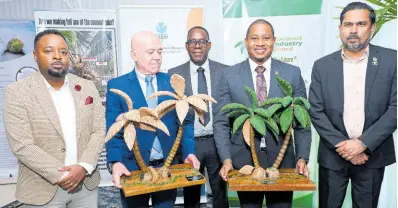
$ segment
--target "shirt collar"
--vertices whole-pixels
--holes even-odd
[[[368,58],[369,54],[369,45],[368,45],[365,50],[362,56],[358,61],[360,61],[366,58]],[[344,49],[342,49],[341,52],[341,56],[343,60],[354,61],[353,59],[352,59],[344,53]],[[356,60],[355,62],[357,62]]]
[[[155,79],[156,78],[156,74],[152,75],[146,75],[142,73],[138,70],[135,68],[135,69],[138,79],[144,80],[145,82],[145,77],[148,76],[150,76],[154,78]]]
[[[54,90],[53,85],[52,87],[41,73],[40,74],[40,75],[43,79],[47,87],[47,89],[55,91],[55,88]],[[69,84],[68,77],[66,74],[64,81],[64,83],[61,88],[62,88],[68,85]]]
[[[190,60],[190,73],[193,74],[198,73],[197,70],[200,67],[202,67],[203,68],[205,73],[207,73],[209,69],[209,59],[207,59],[202,66],[200,66],[197,65]]]
[[[250,68],[253,74],[254,73],[258,73],[255,70],[257,66],[259,66],[258,64],[253,61],[253,60],[249,58],[249,62]],[[266,68],[266,71],[269,71],[271,67],[271,59],[273,58],[267,58],[269,59],[260,66],[262,66]]]

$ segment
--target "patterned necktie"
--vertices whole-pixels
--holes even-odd
[[[198,74],[198,94],[208,94],[207,85],[206,76],[205,78],[204,69],[201,67],[200,66],[197,70]],[[208,112],[203,112],[204,116],[204,126],[205,126],[209,123],[210,119],[210,111],[208,103],[206,101]]]
[[[258,99],[258,103],[259,105],[267,99],[267,87],[265,77],[264,78],[265,67],[261,66],[257,66],[255,70],[257,72],[256,81],[256,94]]]
[[[156,137],[155,137],[152,149],[150,155],[150,160],[156,160],[161,159],[163,158],[163,154],[162,150],[161,145],[158,138]],[[147,76],[145,77],[146,87],[146,98],[147,98],[155,92],[154,89],[152,82],[153,78],[152,76]],[[150,99],[147,99],[148,108],[155,109],[157,105],[157,100],[154,98]]]

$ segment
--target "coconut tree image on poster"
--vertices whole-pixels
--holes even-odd
[[[62,30],[61,32],[67,41],[68,47],[69,48],[70,66],[69,72],[85,79],[93,81],[99,91],[101,98],[104,98],[106,93],[106,84],[108,80],[117,75],[116,64],[116,60],[114,44],[115,43],[113,31],[111,30],[100,31],[92,30]]]

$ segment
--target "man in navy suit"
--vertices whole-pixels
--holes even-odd
[[[167,96],[161,96],[157,99],[145,99],[153,93],[157,91],[169,91],[173,92],[170,82],[170,75],[165,73],[159,72],[162,60],[162,46],[160,41],[156,35],[150,32],[138,32],[132,37],[131,44],[131,56],[137,65],[134,70],[127,74],[109,81],[106,101],[106,123],[107,131],[114,122],[119,114],[128,111],[128,107],[123,98],[113,93],[109,93],[109,89],[115,88],[127,93],[133,101],[133,108],[137,109],[143,106],[153,108],[159,103],[172,98]],[[139,145],[140,152],[147,166],[160,167],[162,166],[174,143],[178,129],[180,125],[175,110],[169,112],[161,118],[162,122],[166,125],[170,133],[170,137],[160,131],[154,132],[138,129],[136,129],[137,141]],[[130,175],[130,171],[140,170],[139,169],[135,156],[128,148],[124,140],[122,131],[106,143],[108,169],[112,174],[112,179],[116,187],[121,188],[120,179],[122,175]],[[176,189],[163,191],[141,195],[126,198],[121,191],[121,199],[123,207],[148,207],[150,196],[152,200],[153,207],[173,207],[176,197]],[[192,122],[192,118],[188,115],[184,123],[183,137],[181,143],[181,149],[183,158],[185,163],[191,163],[195,168],[199,169],[200,164],[194,154],[195,150],[194,131]]]

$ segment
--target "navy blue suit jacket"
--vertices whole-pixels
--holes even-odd
[[[121,113],[129,111],[127,105],[124,99],[120,96],[109,91],[112,88],[121,90],[122,91],[129,95],[133,102],[133,108],[137,109],[148,106],[145,97],[138,80],[135,70],[125,75],[113,79],[108,82],[106,101],[106,127],[107,131]],[[160,130],[154,132],[143,130],[136,128],[137,140],[141,154],[146,164],[148,165],[151,150],[155,136],[157,136],[161,144],[165,160],[168,155],[174,143],[180,124],[175,110],[172,110],[161,118],[162,122],[166,125],[170,133],[170,137]],[[129,171],[140,170],[133,152],[129,150],[124,140],[123,129],[109,141],[105,145],[107,153],[107,163],[114,162],[122,162]],[[181,147],[182,155],[184,159],[190,154],[194,154],[195,150],[194,131],[193,126],[192,117],[188,114],[184,122],[183,136],[181,142]],[[157,78],[158,91],[170,91],[174,93],[170,83],[170,75],[160,72],[156,74]],[[160,96],[158,99],[158,104],[166,100],[175,99],[169,96]]]

